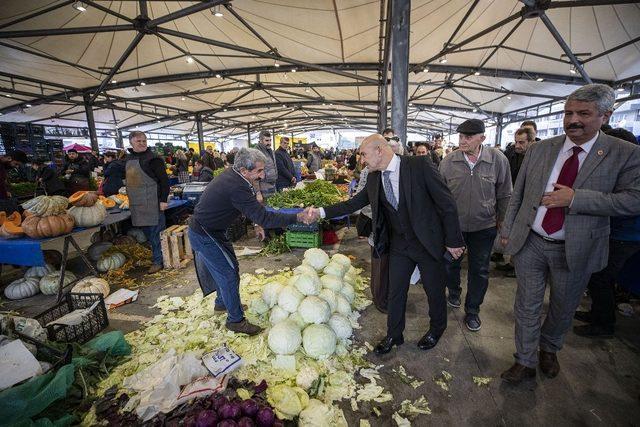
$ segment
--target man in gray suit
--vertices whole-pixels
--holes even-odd
[[[606,135],[598,130],[610,117],[615,99],[614,91],[606,85],[592,84],[578,89],[567,98],[564,109],[564,129],[566,134],[536,143],[529,148],[516,181],[501,233],[502,241],[514,262],[518,284],[514,307],[516,352],[514,365],[502,374],[503,379],[512,383],[519,383],[525,379],[535,377],[538,361],[543,374],[550,378],[556,377],[560,369],[556,354],[562,347],[564,337],[572,322],[572,318],[592,273],[604,269],[608,260],[609,216],[630,216],[640,214],[640,147]],[[549,277],[550,287],[549,310],[541,326],[541,319],[546,283]]]

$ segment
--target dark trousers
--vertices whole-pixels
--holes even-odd
[[[381,254],[378,258],[374,257],[374,251],[372,247],[371,252],[371,276],[370,287],[374,304],[377,308],[383,311],[387,310],[389,279],[389,253]]]
[[[468,272],[467,291],[465,301],[465,312],[472,314],[478,314],[488,287],[488,280],[491,254],[497,231],[495,227],[487,229],[474,232],[463,232],[463,236],[467,247],[468,265],[469,263]],[[460,274],[462,257],[446,266],[447,276],[447,286],[450,295],[459,297],[462,292]]]
[[[396,244],[392,243],[389,258],[389,277],[387,329],[387,336],[398,339],[402,336],[405,326],[405,312],[410,278],[417,264],[428,300],[430,323],[430,327],[439,334],[446,329],[447,323],[446,298],[444,282],[445,273],[442,261],[434,259],[424,248],[414,243]]]
[[[611,239],[609,243],[609,252],[608,265],[602,270],[593,274],[590,279],[588,287],[592,301],[591,310],[592,323],[606,327],[613,327],[616,321],[615,312],[615,292],[614,285],[617,277],[624,266],[627,260],[640,251],[640,242],[628,242],[615,240]]]
[[[153,262],[154,265],[163,265],[163,260],[160,240],[160,233],[166,228],[165,215],[163,211],[160,211],[158,224],[153,226],[143,226],[141,227],[143,231],[151,245]]]

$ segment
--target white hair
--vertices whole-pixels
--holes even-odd
[[[257,162],[261,162],[265,164],[267,160],[265,155],[257,149],[251,148],[241,148],[235,155],[233,168],[238,172],[242,167],[250,171],[254,170]]]
[[[595,102],[597,110],[601,115],[609,111],[613,111],[613,106],[615,102],[615,93],[612,88],[604,84],[588,84],[576,90],[568,96],[567,101],[571,100],[585,102]]]

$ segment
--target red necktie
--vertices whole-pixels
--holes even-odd
[[[578,173],[579,165],[579,160],[578,155],[582,150],[582,148],[576,146],[572,148],[573,152],[572,156],[566,160],[561,170],[557,180],[557,183],[565,186],[572,187]],[[562,229],[565,216],[565,208],[561,207],[557,207],[548,209],[542,221],[542,227],[547,234],[551,235]]]

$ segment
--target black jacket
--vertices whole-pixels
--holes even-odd
[[[108,163],[104,169],[104,180],[102,186],[102,191],[105,197],[108,197],[118,193],[119,189],[124,186],[125,172],[125,161],[116,159]]]
[[[66,195],[66,188],[64,184],[60,178],[56,170],[49,167],[43,166],[38,170],[37,177],[39,179],[41,179],[41,184],[44,188],[48,196],[49,195]]]
[[[224,171],[209,184],[205,188],[191,218],[189,226],[193,231],[204,235],[208,233],[223,240],[225,230],[242,214],[255,223],[260,225],[266,229],[283,228],[298,221],[295,214],[285,214],[269,212],[258,202],[252,185],[233,169],[229,168]]]
[[[72,170],[72,177],[76,175],[89,179],[91,170],[87,161],[79,157],[74,161],[68,159],[65,163],[63,169],[63,174],[68,170]]]
[[[287,151],[280,147],[275,152],[276,164],[278,175],[276,182],[276,188],[279,190],[285,188],[290,187],[294,185],[291,181],[295,174],[295,168],[292,160],[290,156]]]
[[[464,241],[460,228],[455,201],[439,173],[427,156],[401,156],[400,173],[400,191],[404,192],[404,197],[413,230],[422,245],[435,260],[441,260],[446,247],[464,247]],[[381,188],[380,171],[369,172],[365,188],[349,200],[325,208],[326,218],[339,217],[371,205],[375,252],[379,255],[388,252],[391,228],[384,220],[379,200]]]
[[[200,172],[197,178],[197,182],[208,182],[212,181],[214,177],[213,172],[209,167],[204,166],[200,171]]]
[[[512,183],[514,185],[521,166],[524,160],[525,155],[517,153],[514,148],[505,150],[505,155],[509,161]]]

